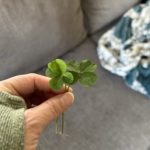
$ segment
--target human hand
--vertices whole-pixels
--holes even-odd
[[[41,133],[44,128],[53,120],[68,108],[73,102],[74,97],[71,89],[68,90],[70,91],[65,93],[64,88],[63,88],[59,91],[53,92],[50,88],[48,84],[49,78],[40,75],[34,74],[28,74],[26,75],[22,75],[10,78],[6,80],[1,81],[0,84],[0,91],[6,91],[13,94],[14,95],[21,96],[25,101],[27,105],[28,110],[25,110],[25,145],[25,150],[35,150],[38,143],[38,140]],[[36,107],[31,107],[34,105]]]

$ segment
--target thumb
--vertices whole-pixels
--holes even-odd
[[[56,118],[63,112],[73,103],[74,99],[74,97],[72,93],[70,92],[66,92],[66,93],[58,95],[49,99],[38,106],[31,109],[30,111],[33,116],[34,114],[34,118],[38,124],[38,125],[41,129],[41,130],[50,122]]]

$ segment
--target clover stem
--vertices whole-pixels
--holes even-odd
[[[62,127],[61,134],[65,133],[64,132],[64,113],[62,113]]]
[[[61,134],[65,133],[64,132],[64,120],[65,114],[63,112],[61,118],[62,116],[62,119],[61,126],[62,124],[61,129]],[[68,84],[68,87],[65,83],[65,90],[66,92],[69,91],[70,86]]]
[[[69,85],[65,84],[65,92],[68,92],[70,87]]]
[[[64,132],[64,114],[63,112],[61,118],[62,116],[62,119],[61,126],[62,124],[61,129],[61,134],[65,133]],[[65,83],[65,93],[67,90],[67,85]]]
[[[58,134],[58,118],[56,118],[55,123],[55,133]]]

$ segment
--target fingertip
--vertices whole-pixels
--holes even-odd
[[[70,100],[73,104],[74,100],[74,94],[71,92],[66,92],[65,94],[68,100]]]
[[[69,88],[69,92],[73,92],[73,90],[70,86]]]
[[[53,90],[54,93],[59,94],[67,92],[73,92],[73,90],[70,86],[67,90],[65,87],[65,86],[64,84],[60,90]]]

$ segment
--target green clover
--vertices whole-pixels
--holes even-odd
[[[51,78],[49,82],[50,88],[53,90],[60,90],[64,84],[65,86],[65,90],[68,91],[69,87],[79,81],[79,83],[86,87],[90,87],[95,84],[96,80],[97,80],[96,71],[97,65],[91,62],[90,60],[86,59],[79,62],[73,60],[66,63],[65,61],[61,59],[57,59],[48,63],[48,66],[45,73],[46,75],[47,76]],[[63,133],[64,123],[64,112],[62,115],[62,129],[61,133]],[[56,119],[56,132],[58,132],[58,119]]]

